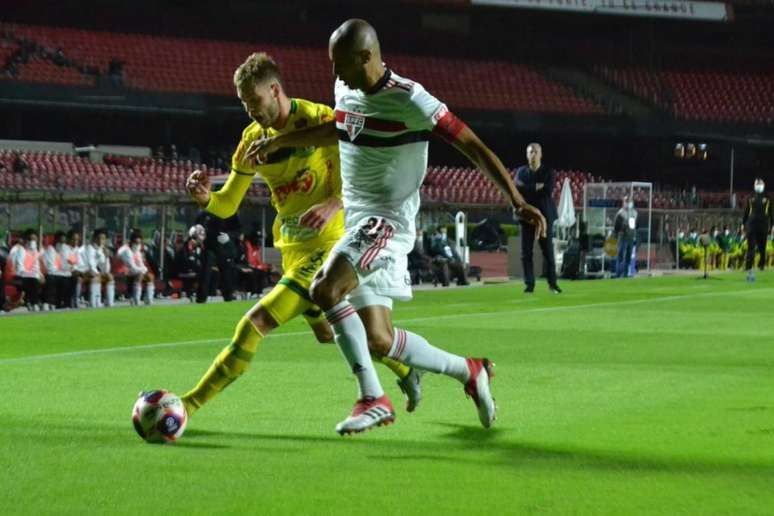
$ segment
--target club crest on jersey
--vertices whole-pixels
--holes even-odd
[[[354,141],[360,133],[364,127],[365,123],[365,116],[357,113],[351,113],[347,112],[345,116],[344,123],[345,128],[350,140],[350,141]]]

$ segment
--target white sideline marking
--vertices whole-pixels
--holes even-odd
[[[765,289],[743,290],[720,292],[709,292],[657,297],[624,301],[616,301],[534,308],[512,312],[505,310],[490,312],[479,312],[459,314],[453,314],[404,319],[394,321],[396,325],[465,317],[473,317],[495,315],[506,313],[521,314],[551,312],[608,306],[629,305],[703,297],[723,296],[739,294],[746,295],[774,290],[774,288],[763,288]],[[165,348],[200,345],[221,342],[227,342],[230,338],[215,338],[198,340],[182,341],[131,346],[116,347],[37,355],[4,359],[0,359],[0,366],[19,362],[66,358],[116,352]],[[309,330],[267,335],[268,339],[281,338],[293,336],[309,335]]]

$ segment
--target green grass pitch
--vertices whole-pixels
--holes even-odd
[[[774,273],[761,274],[753,285],[740,272],[705,281],[684,277],[565,283],[562,296],[550,295],[542,282],[533,296],[526,296],[515,283],[476,288],[417,292],[413,302],[396,306],[395,321],[454,353],[490,357],[498,366],[492,388],[500,408],[492,430],[480,429],[474,407],[455,380],[428,374],[423,381],[425,399],[413,415],[405,412],[401,395],[388,369],[376,366],[398,413],[395,425],[347,438],[336,435],[333,426],[349,412],[356,395],[355,383],[336,347],[318,345],[299,319],[264,340],[248,373],[193,417],[181,442],[170,446],[144,444],[133,431],[129,415],[138,390],[165,387],[180,395],[195,383],[227,340],[248,303],[159,306],[0,318],[0,514],[398,514],[660,514],[773,514],[774,502]]]

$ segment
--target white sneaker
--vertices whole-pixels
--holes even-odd
[[[397,380],[397,384],[406,397],[406,412],[413,412],[420,402],[422,398],[421,381],[421,377],[424,372],[411,367],[409,374],[404,378]]]
[[[477,408],[480,421],[485,428],[489,428],[496,417],[496,406],[495,401],[491,394],[489,385],[492,377],[494,377],[494,364],[485,358],[481,359],[475,358],[466,358],[467,363],[470,373],[470,377],[464,388],[465,394],[472,398]]]
[[[395,419],[395,415],[393,407],[389,399],[385,395],[379,398],[365,397],[357,401],[350,416],[336,426],[336,431],[341,435],[357,433],[379,426],[392,424]]]

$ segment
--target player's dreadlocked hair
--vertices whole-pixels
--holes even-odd
[[[274,79],[281,83],[279,69],[276,63],[270,56],[263,52],[257,52],[250,55],[236,70],[234,74],[234,85],[241,90],[246,87],[251,88],[257,84],[267,79]]]

